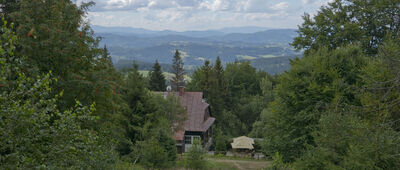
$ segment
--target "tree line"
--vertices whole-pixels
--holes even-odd
[[[336,0],[321,8],[314,18],[307,14],[303,18],[304,22],[299,27],[298,35],[292,44],[296,49],[304,50],[304,58],[291,60],[291,69],[280,75],[276,84],[272,89],[271,94],[274,99],[263,111],[260,118],[254,125],[254,130],[256,134],[264,138],[262,147],[265,152],[275,158],[274,168],[281,169],[398,169],[400,165],[399,109],[399,97],[398,84],[400,39],[399,35],[400,1],[396,0],[373,0],[369,1],[355,0]]]
[[[304,57],[291,59],[291,68],[280,75],[272,76],[257,71],[246,63],[241,62],[229,63],[222,70],[217,59],[213,67],[208,60],[192,76],[192,81],[188,85],[189,89],[203,91],[207,100],[211,105],[212,111],[216,119],[216,150],[224,150],[229,142],[224,141],[224,136],[248,135],[262,139],[261,150],[274,159],[272,169],[396,169],[400,168],[399,101],[399,79],[400,33],[400,1],[386,0],[363,1],[359,0],[336,0],[322,7],[314,17],[308,14],[303,15],[303,24],[299,26],[298,35],[291,45],[297,49],[304,51]]]
[[[95,5],[91,2],[78,5],[68,0],[51,1],[33,0],[5,0],[0,2],[1,9],[0,68],[0,167],[7,169],[107,169],[114,168],[122,162],[133,164],[138,162],[147,167],[170,167],[174,165],[177,157],[175,142],[172,136],[174,128],[180,128],[175,124],[183,121],[185,111],[180,105],[178,99],[171,97],[165,99],[161,96],[152,93],[148,88],[148,82],[139,72],[136,66],[125,73],[117,71],[112,64],[110,56],[106,47],[101,48],[97,45],[101,39],[93,37],[93,32],[88,24],[84,19],[90,6]]]

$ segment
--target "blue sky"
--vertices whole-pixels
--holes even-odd
[[[295,28],[303,22],[301,17],[304,13],[315,14],[322,5],[326,5],[330,0],[93,0],[97,5],[91,8],[88,17],[91,24],[105,26],[119,26],[141,28],[156,30],[173,30],[177,31],[217,29],[227,27],[255,26],[277,28]],[[76,0],[78,4],[89,0]]]

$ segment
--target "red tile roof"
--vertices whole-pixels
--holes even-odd
[[[205,132],[211,127],[215,120],[215,118],[211,117],[209,117],[205,120],[204,121],[206,114],[206,109],[210,108],[209,107],[209,104],[204,101],[202,92],[184,92],[182,96],[177,92],[154,92],[164,96],[168,96],[171,95],[178,96],[180,99],[181,105],[186,109],[187,113],[187,118],[184,123],[183,127],[184,131],[176,131],[173,137],[177,140],[183,140],[184,136],[184,132],[185,131]]]
[[[180,131],[176,131],[174,134],[173,138],[176,140],[182,140],[183,141],[184,140],[184,136],[185,132],[184,130],[178,130]]]

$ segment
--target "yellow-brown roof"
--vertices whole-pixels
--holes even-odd
[[[250,149],[250,150],[254,149],[253,145],[254,143],[254,139],[244,136],[242,136],[240,137],[234,138],[233,143],[231,143],[232,148],[235,149]]]

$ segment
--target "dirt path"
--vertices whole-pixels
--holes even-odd
[[[243,170],[244,170],[237,162],[233,162],[233,163],[238,169]]]
[[[243,170],[259,169],[263,169],[267,167],[269,164],[269,162],[265,161],[261,161],[241,160],[223,159],[208,159],[211,161],[223,163],[232,164],[238,169]]]

